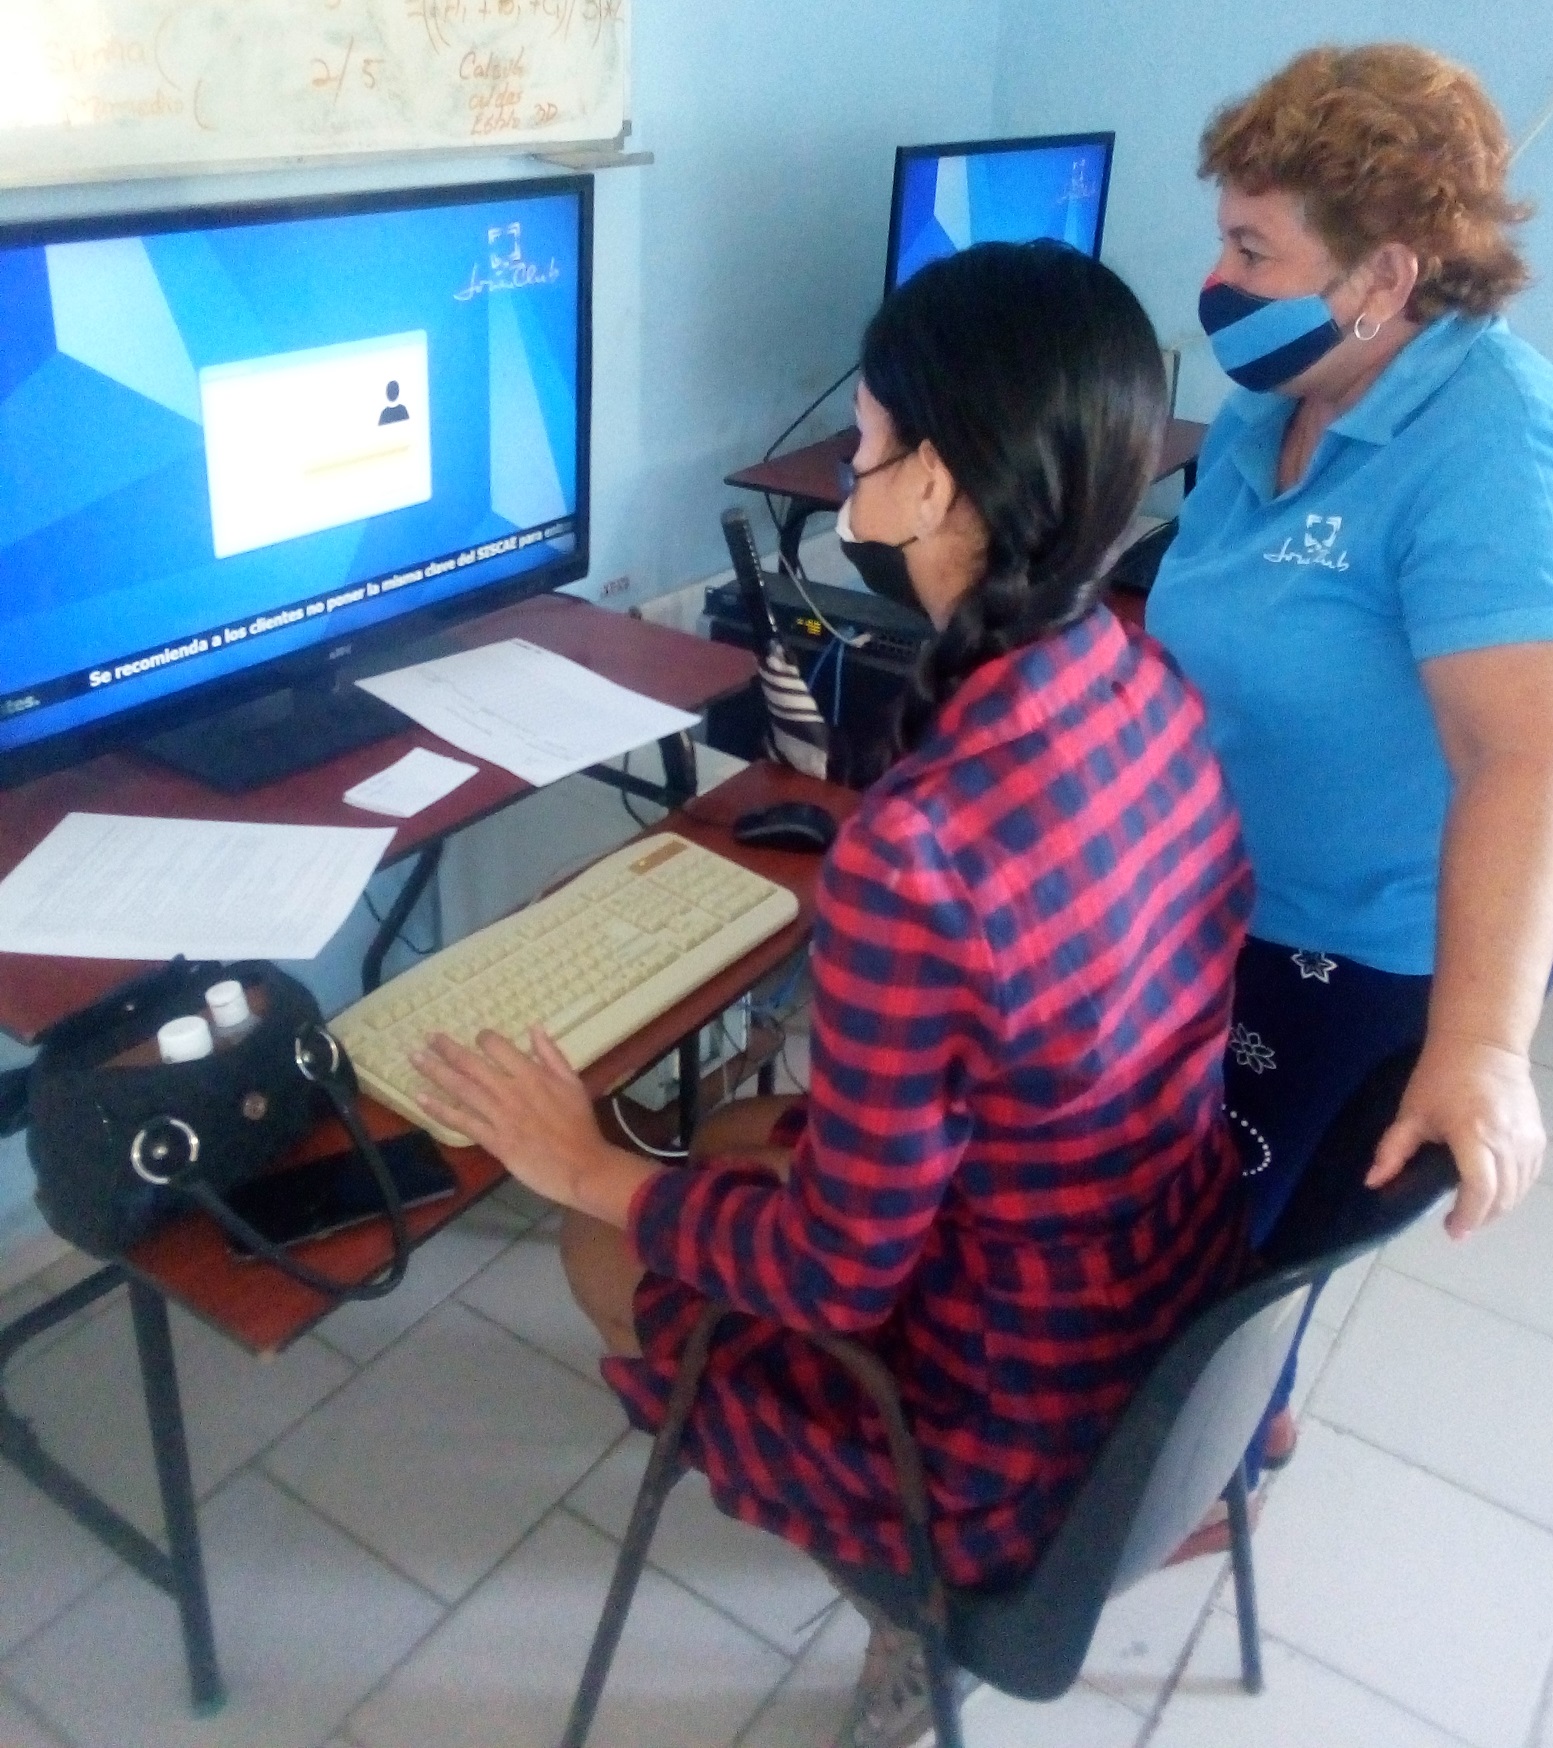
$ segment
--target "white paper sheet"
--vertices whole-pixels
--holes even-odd
[[[394,835],[393,829],[254,824],[71,813],[0,884],[0,950],[69,957],[161,960],[172,957],[309,959],[317,955],[349,914]]]
[[[477,773],[478,766],[447,758],[424,748],[414,748],[395,763],[346,791],[342,799],[349,805],[401,819],[409,818],[441,799]]]
[[[356,683],[460,749],[495,764],[537,787],[690,727],[698,718],[622,687],[562,657],[522,640],[508,640]]]

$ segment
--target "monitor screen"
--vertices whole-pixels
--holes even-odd
[[[1099,256],[1115,135],[1106,133],[898,148],[896,159],[886,278],[886,294],[933,260],[986,241],[1023,242],[1043,238],[1065,241],[1093,257]]]
[[[591,182],[561,178],[0,228],[0,767],[11,778],[49,743],[96,744],[131,723],[153,726],[334,662],[357,647],[557,586],[587,571]]]

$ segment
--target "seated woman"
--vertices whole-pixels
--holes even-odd
[[[1250,887],[1238,832],[1194,697],[1155,646],[1097,605],[1097,583],[1150,478],[1165,409],[1159,345],[1138,301],[1110,270],[1063,246],[995,244],[932,264],[891,295],[867,328],[856,407],[861,439],[841,531],[866,581],[917,599],[937,629],[902,717],[900,757],[843,827],[822,868],[813,946],[812,1085],[806,1102],[776,1124],[765,1100],[720,1124],[740,1145],[688,1169],[668,1169],[604,1143],[582,1083],[543,1034],[525,1052],[492,1034],[471,1051],[437,1038],[417,1061],[432,1088],[424,1107],[494,1153],[519,1180],[570,1209],[564,1247],[575,1292],[614,1350],[603,1371],[642,1428],[659,1424],[682,1345],[707,1295],[748,1314],[722,1324],[686,1439],[721,1508],[810,1550],[847,1588],[891,1611],[908,1564],[896,1487],[881,1419],[847,1374],[802,1338],[805,1329],[851,1333],[891,1367],[927,1466],[939,1563],[952,1584],[1005,1580],[1033,1564],[1149,1365],[1187,1318],[1234,1282],[1244,1254],[1237,1156],[1223,1116],[1221,1066]],[[911,1647],[873,1615],[876,1647],[847,1741],[910,1741],[926,1719],[886,1715]]]

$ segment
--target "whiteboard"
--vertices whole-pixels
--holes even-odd
[[[355,154],[454,147],[527,150],[617,136],[626,118],[631,0],[28,0],[0,0],[6,20],[0,63],[0,187]]]

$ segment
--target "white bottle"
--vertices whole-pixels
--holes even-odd
[[[250,1008],[242,984],[236,980],[226,980],[212,986],[205,991],[205,999],[214,1023],[216,1041],[223,1046],[234,1043],[253,1029],[257,1021]]]
[[[162,1060],[167,1063],[189,1062],[210,1056],[214,1049],[214,1042],[210,1028],[203,1015],[189,1015],[176,1018],[165,1023],[157,1030],[157,1041]]]

